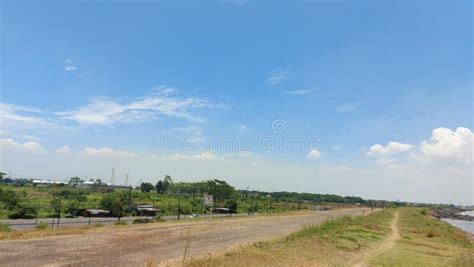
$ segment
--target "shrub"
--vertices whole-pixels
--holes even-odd
[[[427,209],[425,208],[421,210],[420,213],[425,216],[427,215]]]
[[[430,230],[427,234],[426,236],[429,238],[432,238],[436,236],[435,232],[432,230]]]
[[[137,218],[139,219],[135,219],[133,222],[133,224],[141,224],[150,223],[154,222],[154,220],[147,218]]]
[[[8,232],[12,231],[11,226],[5,223],[0,223],[0,232]]]
[[[39,229],[43,230],[48,228],[49,226],[50,225],[44,222],[39,222],[41,223],[37,224],[35,228],[38,229]]]

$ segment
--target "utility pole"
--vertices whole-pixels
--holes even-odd
[[[128,185],[129,179],[129,175],[127,172],[126,176],[125,185]]]
[[[113,186],[114,182],[115,170],[115,166],[113,166],[111,174],[111,183]]]
[[[178,214],[177,219],[180,220],[180,211],[181,213],[180,207],[181,195],[182,194],[178,193],[178,212],[177,210]]]

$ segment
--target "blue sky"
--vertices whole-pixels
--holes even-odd
[[[165,174],[152,159],[147,165],[121,162],[119,151],[140,157],[159,156],[166,168],[176,179],[225,178],[242,188],[247,186],[269,190],[289,187],[284,177],[267,180],[261,177],[281,175],[275,166],[299,169],[292,172],[301,179],[301,186],[290,185],[292,190],[362,195],[368,197],[388,197],[422,201],[472,202],[472,132],[473,124],[472,33],[473,5],[467,1],[422,1],[415,3],[394,0],[378,4],[372,1],[305,2],[225,1],[208,1],[204,3],[77,1],[69,3],[50,2],[2,1],[1,89],[3,150],[0,168],[25,176],[66,178],[80,172],[82,176],[95,177],[108,175],[113,164],[126,164],[122,171],[132,173],[135,180],[155,180]],[[216,144],[209,152],[195,147],[187,151],[170,147],[159,149],[153,144],[164,131],[176,138],[187,138],[191,143],[231,136],[243,140],[265,135],[284,140],[295,136],[305,140],[320,139],[316,146],[309,145],[283,152],[272,149],[265,152],[260,145],[252,145],[248,151],[230,151]],[[445,170],[449,172],[433,179],[433,192],[449,183],[465,189],[460,196],[438,197],[436,192],[422,197],[405,191],[404,186],[375,193],[364,186],[382,181],[387,184],[409,177],[428,176],[428,172],[419,172],[418,161],[439,165],[440,160],[447,164]],[[41,161],[30,155],[24,145],[65,161],[61,167],[52,164],[46,171],[38,167]],[[78,170],[67,156],[55,151],[66,146],[69,154],[80,157],[87,170]],[[354,192],[340,188],[348,179],[366,181]],[[285,132],[276,134],[271,127],[276,118],[285,121]],[[88,166],[86,156],[93,155],[103,160],[102,166]],[[254,165],[265,166],[244,177],[238,170]],[[227,165],[206,165],[199,160],[212,161],[224,158]],[[370,153],[375,144],[383,145],[381,151]],[[345,174],[324,173],[330,170],[347,170]],[[449,132],[433,131],[445,127]]]

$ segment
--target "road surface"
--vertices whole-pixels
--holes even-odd
[[[10,225],[12,229],[17,230],[29,230],[33,229],[41,222],[43,222],[51,226],[52,226],[53,218],[41,218],[37,220],[35,219],[0,219],[0,223],[4,223]],[[59,222],[59,227],[74,227],[85,226],[89,225],[89,217],[78,217],[76,218],[61,218]],[[117,218],[113,217],[94,217],[90,218],[90,224],[93,224],[99,223],[105,225],[111,225],[117,223]],[[227,217],[227,214],[207,214],[203,215],[197,215],[197,218],[220,217]],[[131,217],[122,217],[120,221],[124,221],[128,223],[132,223],[135,219],[144,218],[151,218],[149,217],[142,217],[134,216],[136,217],[129,216]],[[177,220],[177,216],[162,216],[162,220],[168,221]],[[180,217],[182,220],[189,219],[189,215],[181,215]],[[231,216],[237,217],[242,216],[246,216],[248,215],[243,213],[241,214],[234,214]],[[57,227],[57,219],[55,219],[54,229]]]
[[[333,218],[346,215],[362,215],[362,208],[314,212],[306,212],[302,214],[206,219],[194,221],[170,222],[159,224],[119,227],[110,227],[101,228],[94,232],[61,236],[53,236],[31,239],[10,241],[6,240],[0,241],[0,266],[142,266],[146,263],[160,264],[182,259],[187,240],[190,240],[188,253],[189,257],[200,256],[223,252],[240,245],[244,245],[285,235],[301,229],[302,225],[318,223]]]

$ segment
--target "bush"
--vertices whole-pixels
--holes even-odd
[[[35,229],[39,229],[43,230],[48,228],[49,226],[50,225],[44,222],[40,222],[40,223],[36,225]]]
[[[139,219],[135,219],[133,222],[133,224],[143,224],[150,223],[154,222],[154,220],[147,218],[138,218]]]
[[[8,215],[9,219],[31,219],[35,218],[35,212],[33,207],[31,207],[23,205],[18,205],[16,209]]]
[[[421,210],[420,213],[425,216],[427,215],[427,209],[425,208]]]
[[[0,223],[0,232],[8,232],[12,231],[11,226],[5,223]]]

